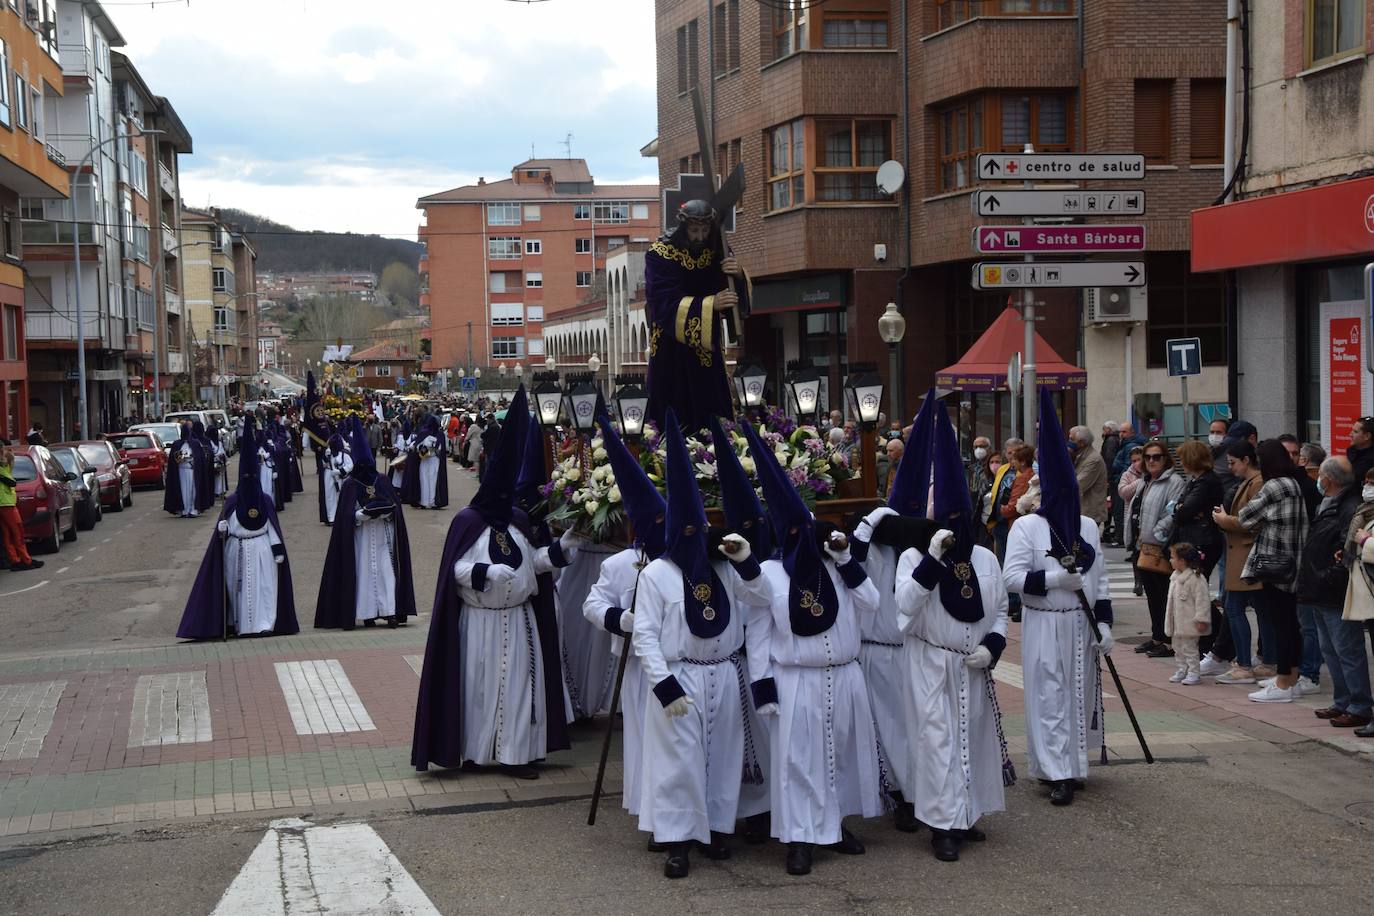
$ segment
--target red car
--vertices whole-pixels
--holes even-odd
[[[69,480],[76,478],[64,470],[45,446],[31,446],[14,447],[14,476],[17,483],[16,493],[26,541],[35,543],[46,552],[58,552],[62,540],[75,541],[77,536],[75,511],[68,484]]]
[[[132,486],[131,473],[115,445],[103,439],[66,442],[59,445],[76,449],[87,462],[95,468],[98,484],[100,506],[114,512],[119,512],[132,505]]]
[[[126,462],[133,486],[148,486],[159,488],[163,487],[167,462],[166,447],[158,435],[150,430],[143,430],[109,435],[108,439],[120,456]]]

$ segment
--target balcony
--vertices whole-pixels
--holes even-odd
[[[180,316],[183,312],[183,306],[182,299],[178,292],[168,287],[164,287],[165,308],[168,314]]]
[[[178,374],[186,372],[186,361],[185,356],[182,352],[176,351],[168,351],[166,355],[166,372],[169,374]]]
[[[64,78],[86,79],[93,82],[96,72],[95,59],[91,50],[83,44],[59,44],[59,59],[63,72]]]
[[[60,167],[67,168],[67,160],[64,153],[51,143],[46,143],[45,146],[46,155],[49,160]]]
[[[178,256],[177,248],[178,244],[176,233],[171,227],[164,223],[161,226],[161,243],[163,255],[174,257]]]
[[[75,320],[55,311],[27,311],[25,315],[25,335],[28,341],[75,341],[77,324]],[[84,332],[83,337],[89,342],[98,342],[101,337],[101,328],[100,317],[96,309],[92,308],[89,314],[85,315],[82,327]]]
[[[176,178],[167,166],[159,162],[158,167],[159,185],[162,191],[174,200],[178,198]]]
[[[418,265],[418,273],[423,274],[428,273],[430,269],[429,260],[427,256],[419,260]]]
[[[884,50],[845,51],[831,50],[805,50],[764,65],[762,72],[762,88],[760,94],[765,124],[774,125],[802,116],[841,116],[846,117],[893,116],[900,106],[901,77],[897,52]],[[866,88],[864,92],[856,95],[855,86]]]
[[[73,133],[51,133],[47,135],[48,146],[55,149],[59,156],[63,158],[68,167],[74,166],[90,156],[92,148],[99,142],[98,138],[88,131]]]

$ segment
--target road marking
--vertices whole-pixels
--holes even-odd
[[[7,597],[20,594],[37,589],[48,584],[52,580],[43,580],[36,584],[25,588],[0,594],[0,597]]]
[[[376,730],[376,726],[337,659],[314,660],[276,663],[274,667],[296,731],[300,735],[325,734]]]
[[[57,569],[57,574],[62,574],[66,572],[70,569],[70,566],[65,566]]]
[[[377,833],[367,824],[317,826],[295,818],[274,821],[216,906],[212,916],[280,916],[300,914],[390,914],[397,916],[439,916],[439,911]]]
[[[0,761],[38,758],[43,742],[53,723],[54,714],[67,683],[66,680],[0,685]]]
[[[101,543],[109,543],[112,539],[108,537],[102,540]]]
[[[417,677],[421,676],[423,665],[423,656],[419,655],[405,655],[404,658],[407,663],[415,673]]]
[[[128,747],[139,747],[210,742],[212,738],[209,698],[204,670],[140,676],[135,684]]]

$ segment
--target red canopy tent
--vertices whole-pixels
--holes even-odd
[[[989,392],[1007,389],[1007,370],[1009,361],[1024,348],[1023,324],[1016,306],[1008,305],[958,362],[936,373],[934,383],[937,388],[974,392]],[[1086,387],[1087,375],[1084,370],[1064,361],[1036,331],[1035,336],[1035,350],[1037,373],[1037,386],[1058,390],[1081,390]]]

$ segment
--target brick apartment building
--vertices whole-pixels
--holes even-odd
[[[421,198],[416,205],[426,217],[418,235],[427,248],[421,260],[421,307],[429,309],[431,349],[424,370],[490,367],[501,363],[542,364],[547,353],[541,324],[546,313],[604,296],[604,274],[607,252],[628,244],[652,240],[659,234],[658,187],[596,184],[584,159],[532,159],[513,167],[510,178],[457,188]]]
[[[745,351],[779,379],[788,359],[811,358],[833,391],[851,360],[887,361],[876,323],[889,300],[900,302],[909,328],[901,349],[905,413],[939,370],[956,362],[1005,307],[1007,296],[971,290],[973,160],[979,152],[1018,151],[1029,141],[1040,151],[1144,152],[1151,167],[1141,186],[1148,195],[1149,326],[1137,333],[1133,322],[1084,329],[1078,291],[1045,295],[1039,332],[1058,352],[1090,370],[1085,414],[1092,424],[1126,413],[1127,388],[1161,395],[1165,423],[1182,421],[1163,379],[1164,337],[1203,336],[1208,372],[1193,385],[1192,400],[1224,399],[1224,296],[1216,279],[1188,273],[1189,212],[1218,194],[1225,0],[1168,0],[1151,4],[1148,17],[1126,0],[847,0],[767,4],[726,0],[656,0],[660,179],[667,186],[699,166],[689,90],[699,85],[711,114],[721,172],[743,161],[748,186],[733,246],[755,283],[755,315],[746,323]],[[1001,437],[1009,432],[1008,394],[982,398],[970,431]],[[876,189],[876,169],[890,158],[905,164],[906,185],[892,197]]]

